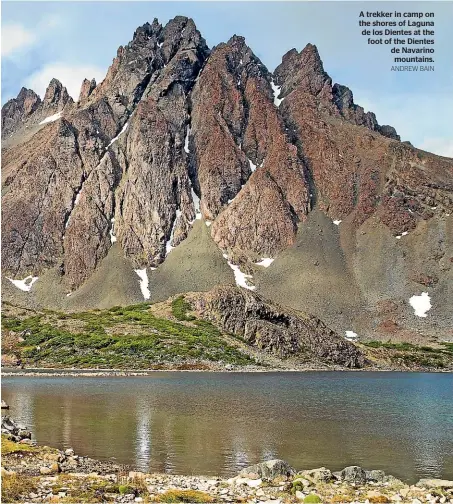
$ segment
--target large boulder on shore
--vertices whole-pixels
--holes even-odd
[[[364,485],[367,480],[367,476],[365,470],[358,466],[348,466],[341,471],[340,476],[341,480],[350,484],[360,485]]]
[[[25,426],[19,425],[16,424],[13,419],[8,416],[3,416],[1,424],[1,433],[6,435],[11,441],[19,442],[25,439],[31,439],[31,432],[27,430]]]
[[[372,470],[370,471],[366,471],[366,477],[367,481],[377,483],[381,483],[385,481],[386,477],[385,472],[381,470]]]
[[[278,459],[274,459],[250,466],[242,470],[238,475],[252,479],[256,479],[260,478],[265,481],[272,481],[276,479],[287,479],[295,475],[296,473],[295,469],[286,462]]]
[[[307,470],[302,471],[298,473],[298,477],[305,479],[313,483],[318,483],[322,482],[324,483],[329,482],[332,478],[332,472],[324,467],[315,469]]]

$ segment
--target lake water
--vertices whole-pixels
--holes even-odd
[[[30,427],[39,443],[64,448],[73,447],[78,454],[130,464],[141,470],[184,474],[233,475],[241,468],[265,459],[283,458],[297,469],[325,466],[335,471],[354,463],[368,469],[381,469],[409,482],[425,476],[453,479],[453,374],[332,372],[288,373],[223,373],[158,372],[146,377],[71,378],[67,377],[3,377],[2,396],[10,406],[11,415]]]

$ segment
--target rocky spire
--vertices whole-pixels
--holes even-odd
[[[34,112],[41,102],[40,98],[33,90],[22,87],[21,91],[20,91],[16,101],[21,105],[26,116],[31,114]]]
[[[189,95],[209,51],[204,40],[190,19],[180,16],[170,21],[162,30],[155,19],[152,25],[145,24],[135,32],[133,41],[127,46],[119,61],[118,72],[123,72],[121,59],[126,58],[138,59],[137,55],[148,53],[149,64],[141,82],[133,91],[134,102],[140,100],[129,122],[127,137],[127,148],[133,151],[127,170],[127,177],[116,196],[122,211],[117,213],[115,224],[119,244],[138,268],[151,264],[155,266],[164,260],[169,249],[185,238],[196,217],[196,209],[187,167],[188,147],[185,140],[189,134],[190,108]]]
[[[66,88],[62,84],[57,78],[53,78],[50,82],[46,90],[45,95],[43,101],[43,109],[52,108],[58,111],[62,110],[68,103],[73,103],[72,99],[69,95]]]
[[[79,100],[78,101],[80,102],[88,98],[96,87],[96,80],[93,78],[90,82],[87,78],[83,80],[79,96]]]
[[[41,99],[33,90],[22,87],[17,97],[10,100],[2,107],[1,117],[2,137],[5,137],[12,133],[38,109],[41,103]]]
[[[277,67],[274,73],[274,79],[277,85],[282,86],[281,96],[284,97],[296,88],[314,95],[319,95],[325,86],[331,86],[331,78],[324,70],[322,61],[320,57],[316,46],[312,44],[308,44],[299,54],[296,49],[292,49],[285,54],[282,59],[282,63]]]

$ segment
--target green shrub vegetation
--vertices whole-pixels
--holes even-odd
[[[120,494],[134,494],[135,492],[134,488],[128,485],[119,485],[118,489]]]
[[[185,321],[191,321],[195,320],[195,317],[190,315],[188,317],[187,313],[191,308],[190,304],[186,300],[185,302],[184,296],[180,296],[172,301],[172,313],[174,317],[178,320]]]
[[[167,490],[167,491],[155,498],[155,502],[170,503],[210,503],[214,501],[212,497],[206,493],[200,491],[194,490]]]
[[[221,361],[232,364],[241,365],[253,363],[251,358],[226,342],[219,330],[210,323],[187,316],[189,306],[182,296],[173,301],[172,310],[178,322],[154,316],[147,303],[123,307],[116,307],[106,310],[64,314],[48,311],[23,318],[4,314],[2,322],[4,328],[22,335],[23,341],[19,343],[17,349],[21,359],[26,365],[92,368],[131,368],[146,369],[164,363],[179,363],[199,361]],[[192,320],[191,324],[181,323]]]
[[[306,496],[303,501],[306,504],[317,504],[322,502],[321,498],[318,495],[314,494],[310,494]]]
[[[441,368],[446,367],[453,357],[453,343],[443,343],[437,348],[424,345],[418,345],[406,342],[396,343],[377,341],[371,341],[369,342],[363,342],[365,346],[370,348],[377,349],[381,348],[390,351],[390,357],[393,361],[400,362],[409,367],[414,366]]]

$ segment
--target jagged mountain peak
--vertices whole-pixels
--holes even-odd
[[[36,99],[40,101],[41,100],[39,96],[31,89],[26,88],[22,87],[16,99],[13,99],[22,102],[29,98]]]
[[[246,45],[246,41],[245,37],[240,35],[235,34],[228,40],[229,41],[225,44],[231,47],[236,48],[241,51]]]
[[[46,90],[43,100],[32,90],[22,87],[17,97],[10,100],[2,107],[2,140],[12,136],[19,131],[22,131],[30,126],[38,124],[47,117],[62,111],[68,105],[73,105],[73,100],[69,95],[66,88],[56,79],[52,79]]]
[[[309,42],[299,53],[294,49],[290,50],[283,56],[281,64],[274,70],[274,79],[282,88],[281,95],[284,97],[296,89],[318,96],[326,86],[330,86],[332,81],[328,74],[325,71],[317,47]]]
[[[156,18],[155,18],[152,24],[148,22],[141,26],[136,29],[134,33],[131,41],[127,44],[126,48],[132,50],[136,47],[141,47],[149,45],[149,40],[151,39],[157,43],[157,41],[162,31],[162,26]]]
[[[73,103],[73,100],[70,96],[67,90],[59,80],[54,77],[50,82],[46,90],[43,100],[43,106],[46,108],[55,108],[59,111],[63,109],[68,103]]]
[[[371,130],[393,139],[401,140],[396,131],[392,126],[380,126],[373,112],[365,112],[362,107],[354,103],[353,93],[348,87],[337,83],[332,85],[332,80],[324,68],[323,63],[316,45],[309,43],[299,52],[295,49],[291,49],[282,57],[282,62],[276,69],[274,73],[275,82],[282,87],[280,97],[284,98],[294,91],[298,93],[308,93],[317,99],[321,108],[332,116],[340,116],[356,125],[364,126]]]
[[[300,55],[309,55],[315,60],[322,65],[322,63],[317,46],[316,45],[311,43],[307,43],[305,47],[300,51]]]
[[[173,58],[184,51],[193,51],[195,54],[194,58],[204,60],[209,51],[205,41],[197,29],[193,21],[186,17],[178,16],[168,22],[163,28],[156,18],[152,24],[146,23],[136,30],[132,40],[125,46],[120,46],[103,82],[98,85],[91,95],[90,102],[107,97],[117,116],[123,118],[131,113],[148,86],[156,81]],[[147,97],[150,92],[146,92]]]
[[[288,64],[299,65],[303,63],[320,68],[322,72],[324,71],[323,64],[320,56],[319,51],[316,45],[311,43],[307,43],[303,49],[299,51],[295,48],[293,48],[283,55],[282,59],[282,63]]]
[[[187,49],[198,50],[207,55],[209,51],[205,40],[197,28],[193,19],[183,16],[176,16],[167,23],[163,29],[161,37],[163,45],[162,49],[167,60],[168,61],[175,55],[178,50],[183,48]]]
[[[135,40],[142,37],[149,37],[153,35],[154,34],[158,34],[162,28],[162,26],[159,22],[157,18],[156,17],[151,25],[149,22],[147,22],[141,26],[136,29],[133,36],[133,40]]]
[[[235,76],[236,81],[242,86],[246,85],[248,78],[254,77],[259,78],[263,78],[270,83],[271,75],[267,68],[255,54],[251,48],[247,45],[245,37],[235,34],[225,43],[221,43],[214,47],[211,53],[214,59],[225,59],[228,72]]]

